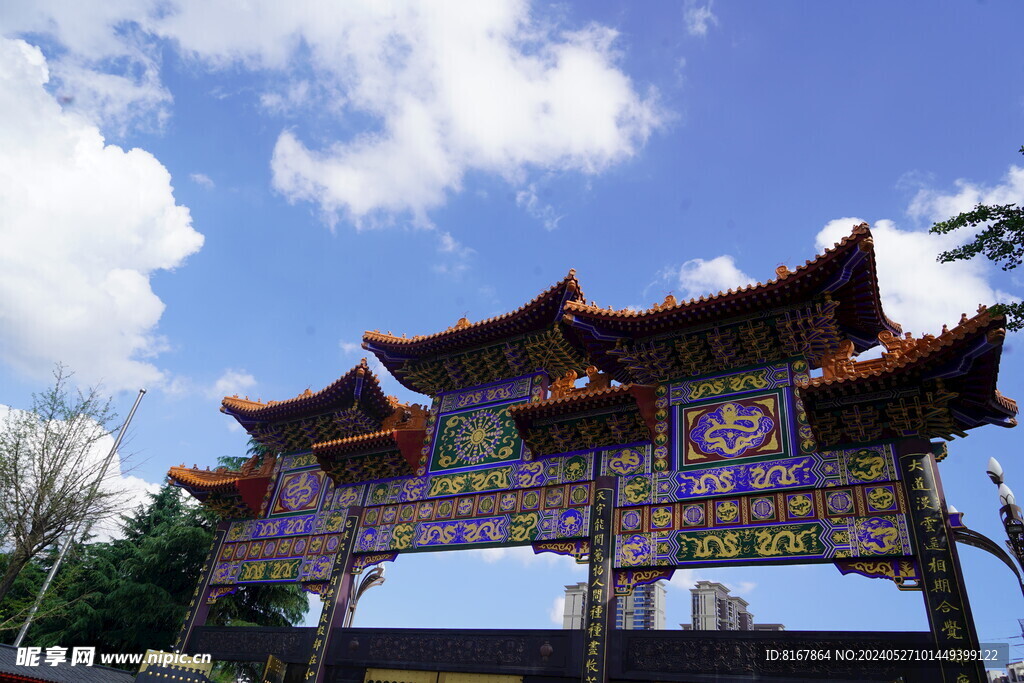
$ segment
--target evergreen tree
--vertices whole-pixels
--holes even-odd
[[[39,619],[30,632],[32,645],[93,646],[104,652],[143,652],[147,649],[168,649],[173,642],[180,627],[213,538],[215,522],[203,508],[186,503],[180,488],[165,486],[131,516],[123,518],[123,538],[110,542],[81,546],[57,576],[62,586],[59,593],[51,590],[46,603],[68,602],[67,610]],[[296,584],[244,586],[236,594],[220,598],[212,608],[207,623],[214,625],[289,626],[299,622],[308,608],[307,596]]]

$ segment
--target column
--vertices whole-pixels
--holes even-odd
[[[613,519],[615,500],[615,477],[597,477],[595,481],[595,493],[590,522],[590,557],[586,606],[584,618],[584,639],[582,683],[605,683],[608,679],[606,668],[609,631],[614,625],[615,607],[613,569],[614,546]]]
[[[352,583],[354,578],[351,572],[352,554],[356,533],[361,515],[361,507],[351,507],[346,519],[328,587],[323,594],[323,605],[306,673],[303,680],[309,683],[324,683],[328,663],[325,660],[333,630],[341,626],[345,619]]]
[[[204,625],[209,611],[210,606],[207,601],[215,565],[224,543],[229,525],[228,521],[221,521],[215,529],[214,537],[201,572],[184,621],[173,647],[174,652],[187,652],[188,642],[194,629]]]
[[[910,510],[909,518],[920,567],[922,590],[934,643],[937,648],[976,650],[979,646],[954,539],[947,522],[946,504],[931,444],[921,439],[904,440],[897,445],[903,482]],[[987,680],[981,662],[960,663],[948,660],[941,667],[942,680],[946,683],[982,683]]]

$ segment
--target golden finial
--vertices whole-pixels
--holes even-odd
[[[470,326],[470,321],[464,316],[459,318],[455,326],[456,329],[464,329]]]
[[[780,264],[775,270],[776,275],[778,279],[783,279],[792,273],[785,264]]]
[[[677,301],[671,291],[666,296],[662,304],[662,308],[669,308],[677,306]]]

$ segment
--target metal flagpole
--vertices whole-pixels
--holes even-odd
[[[13,644],[14,647],[19,647],[27,633],[46,593],[59,568],[78,535],[80,520],[74,524],[60,553],[51,568],[17,636]],[[124,435],[147,389],[140,389],[139,393],[116,438],[114,443],[104,461],[98,477],[94,481],[87,500],[93,500],[101,483],[104,479],[107,471],[114,457]],[[91,526],[91,522],[85,528],[86,534]]]

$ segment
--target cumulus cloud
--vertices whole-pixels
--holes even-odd
[[[408,212],[417,217],[444,202],[448,193],[460,190],[465,173],[477,169],[515,179],[529,167],[596,173],[633,154],[661,120],[653,95],[640,93],[616,65],[613,29],[594,25],[575,32],[547,32],[531,21],[526,3],[445,3],[429,7],[362,7],[331,12],[331,31],[309,25],[311,17],[289,10],[289,19],[263,42],[227,50],[189,40],[191,31],[181,31],[182,45],[210,58],[245,58],[278,67],[290,36],[303,35],[323,76],[344,82],[350,110],[368,114],[379,121],[378,131],[320,149],[310,149],[293,130],[281,133],[272,163],[275,187],[290,199],[315,201],[327,212],[344,211],[358,223],[371,212]],[[171,20],[177,27],[204,22],[209,5],[191,5]]]
[[[963,312],[973,316],[979,304],[990,305],[1013,297],[994,288],[988,279],[993,267],[981,258],[966,262],[938,263],[938,253],[962,244],[970,235],[956,233],[933,235],[924,230],[901,228],[891,220],[885,219],[876,221],[872,227],[880,292],[884,311],[891,318],[916,335],[939,332],[943,324],[955,325]],[[816,244],[820,252],[849,234],[853,226],[866,221],[859,218],[841,218],[829,222],[817,235]],[[928,193],[928,199],[912,205],[920,207],[928,206],[935,216],[948,217],[953,213],[943,213],[946,207],[963,206],[973,208],[972,198]]]
[[[59,63],[79,65],[78,78],[93,78],[91,91],[117,102],[133,101],[141,109],[157,109],[169,100],[159,83],[152,82],[154,41],[168,41],[189,57],[214,69],[240,66],[278,76],[284,84],[259,96],[264,111],[282,113],[312,107],[342,117],[357,116],[373,123],[372,129],[345,140],[309,146],[298,129],[281,132],[271,159],[274,187],[290,200],[315,202],[328,214],[346,214],[359,227],[378,225],[372,214],[407,214],[426,226],[425,213],[459,190],[468,171],[496,173],[520,186],[531,169],[568,170],[591,175],[632,156],[664,119],[654,91],[642,92],[618,66],[615,30],[594,23],[571,31],[536,20],[525,0],[420,4],[368,2],[282,4],[268,0],[239,4],[185,0],[134,2],[115,0],[98,8],[43,1],[24,8],[0,10],[0,23],[9,31],[48,33],[68,50]],[[129,79],[126,84],[97,86],[115,76]]]
[[[90,529],[93,543],[107,541],[121,537],[121,514],[128,513],[149,502],[148,494],[159,492],[160,484],[148,482],[141,478],[130,473],[126,456],[119,450],[114,452],[103,480],[99,483],[100,490],[115,496],[119,510],[105,518],[97,521]],[[93,470],[97,478],[105,461],[114,445],[115,438],[113,434],[106,433],[94,442],[88,452],[79,460],[72,458],[76,462],[80,462],[84,472]],[[0,428],[2,428],[12,411],[11,407],[0,404]],[[102,429],[98,424],[92,422],[82,430],[86,433]],[[26,414],[17,409],[13,409],[14,416]],[[130,436],[122,441],[122,447]]]
[[[107,145],[96,126],[73,112],[65,111],[45,88],[50,74],[41,51],[20,40],[0,39],[0,174],[0,236],[5,247],[0,251],[0,358],[31,376],[44,377],[58,359],[74,369],[81,380],[91,383],[101,381],[111,390],[158,384],[166,378],[151,361],[167,344],[155,331],[165,305],[151,290],[150,277],[153,271],[174,269],[201,247],[204,238],[192,228],[188,209],[175,203],[169,173],[150,153]]]
[[[56,52],[50,65],[51,85],[67,111],[74,111],[110,132],[122,134],[130,127],[159,128],[167,119],[172,98],[160,79],[159,52],[137,24],[156,8],[156,1],[112,0],[95,4],[62,2],[58,0],[42,0],[31,3],[4,3],[0,8],[0,31],[7,35],[16,34],[47,35],[65,49]]]
[[[709,260],[699,259],[694,259],[684,262],[678,272],[678,285],[685,299],[714,294],[750,284],[754,280],[738,268],[732,256],[728,255],[722,255]]]
[[[256,386],[257,382],[254,376],[244,370],[230,369],[226,369],[222,374],[214,383],[207,392],[208,397],[215,399],[220,399],[226,396],[231,396],[237,394],[244,395],[252,388]]]
[[[718,25],[718,17],[712,13],[711,8],[713,4],[711,0],[705,5],[699,5],[696,0],[688,0],[685,7],[684,14],[684,21],[688,33],[693,36],[705,36],[710,25]]]
[[[564,614],[565,600],[564,596],[559,596],[554,599],[548,613],[551,623],[561,628],[564,620]]]

